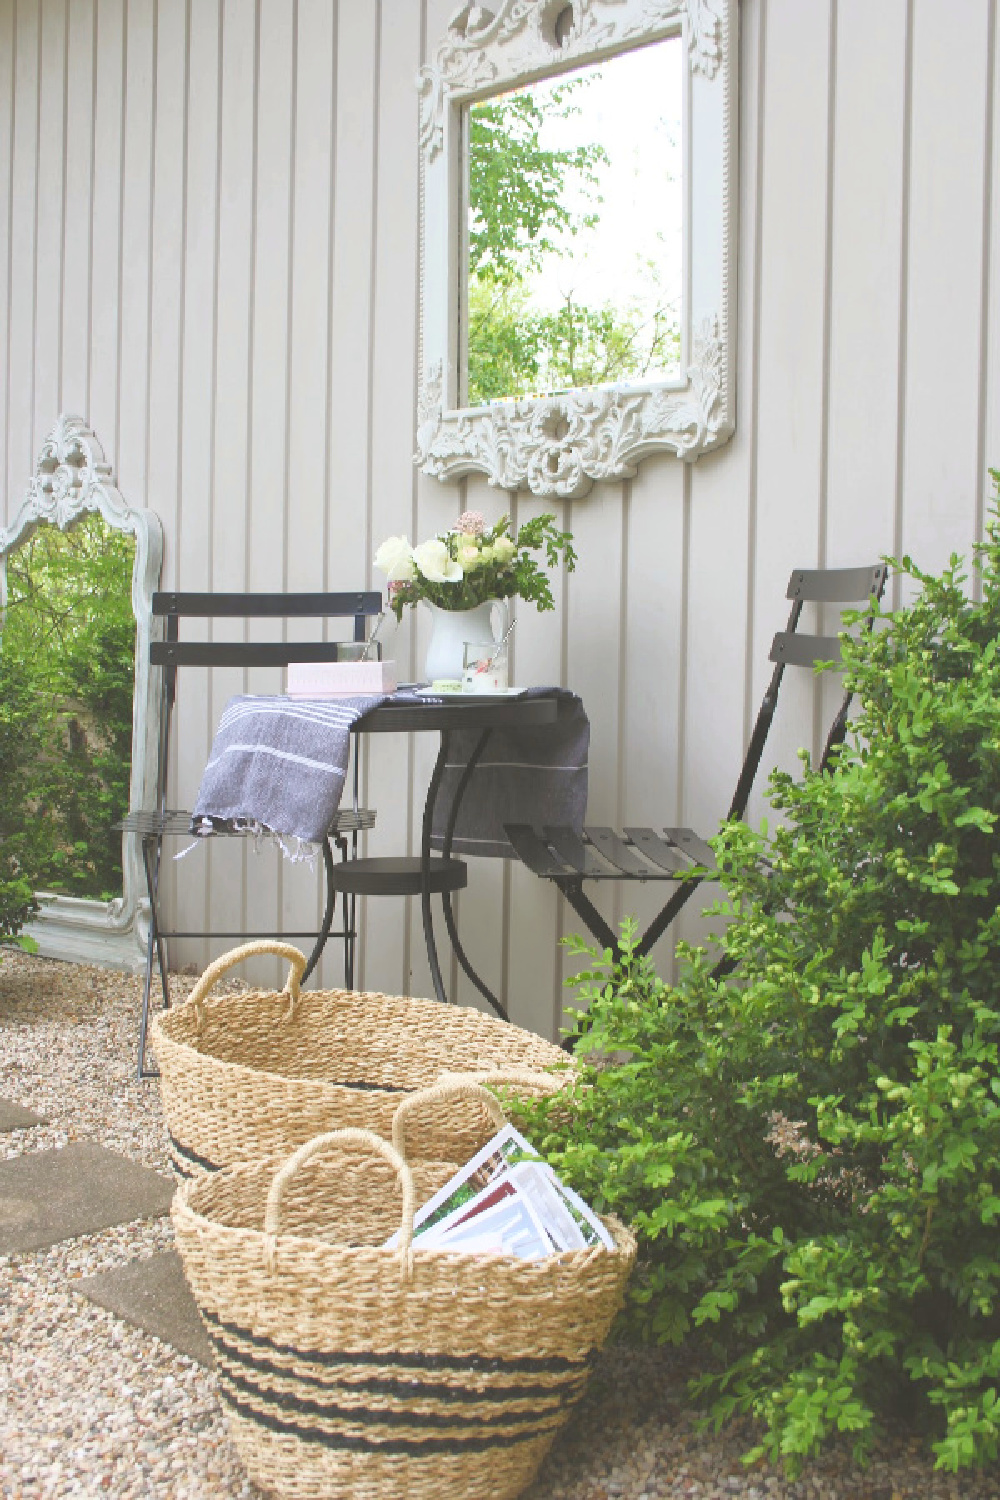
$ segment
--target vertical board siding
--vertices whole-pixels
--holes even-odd
[[[577,536],[579,571],[554,579],[555,611],[520,610],[512,654],[518,683],[562,682],[581,693],[592,717],[590,821],[714,824],[728,807],[746,738],[767,678],[769,640],[785,617],[784,584],[793,565],[851,565],[903,547],[932,569],[980,535],[990,489],[984,469],[1000,463],[1000,176],[997,0],[953,0],[946,24],[933,0],[742,0],[736,437],[690,468],[659,455],[633,478],[566,505],[498,492],[474,475],[447,487],[412,467],[418,346],[416,78],[455,8],[444,0],[0,0],[0,395],[4,520],[18,510],[40,444],[61,410],[85,415],[105,447],[124,495],[157,511],[165,531],[164,583],[190,589],[379,587],[372,551],[390,533],[425,539],[469,507],[521,521],[548,509]],[[521,1024],[556,1033],[574,961],[557,942],[580,925],[556,893],[517,867],[482,861],[458,903],[462,936]],[[320,917],[320,874],[233,846],[200,847],[164,874],[167,908],[180,925],[309,927]],[[413,852],[435,747],[432,736],[376,737],[361,750],[365,800],[379,810],[369,852]],[[366,902],[359,973],[366,987],[425,994],[430,984],[415,901]],[[246,687],[277,688],[278,675],[185,678],[177,707],[171,802],[191,802],[225,698]],[[790,680],[750,816],[763,814],[766,769],[820,743],[832,690]],[[418,609],[389,634],[404,680],[420,674],[430,616]],[[597,898],[610,919],[652,916],[661,893],[607,888]],[[221,944],[175,943],[173,964],[201,964]],[[691,937],[708,931],[696,896],[676,929]],[[445,967],[457,999],[482,1004],[453,964]],[[321,978],[340,983],[341,949],[331,944]],[[674,932],[655,951],[662,972],[672,974]],[[271,984],[281,969],[268,961],[256,973]]]

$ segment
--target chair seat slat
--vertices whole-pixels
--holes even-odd
[[[676,848],[651,827],[626,827],[624,831],[626,835],[642,852],[647,859],[660,868],[671,878],[675,878],[690,868],[690,864]]]
[[[540,835],[539,831],[526,824],[505,824],[505,832],[519,859],[538,877],[551,879],[568,873],[563,862],[555,857]]]
[[[620,878],[630,878],[642,880],[664,878],[664,872],[641,857],[630,844],[610,827],[595,827],[587,825],[584,830],[585,836],[609,863],[614,866]]]
[[[542,830],[543,836],[557,855],[564,860],[571,873],[575,873],[589,879],[620,878],[620,873],[594,853],[593,849],[569,826],[546,826]]]
[[[716,857],[710,846],[689,828],[664,828],[665,834],[687,858],[693,866],[714,870],[716,866]]]

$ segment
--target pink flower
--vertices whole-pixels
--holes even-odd
[[[475,535],[482,535],[486,528],[485,517],[478,511],[466,511],[457,519],[456,528],[459,532]]]

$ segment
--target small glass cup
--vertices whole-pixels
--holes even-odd
[[[484,694],[505,693],[508,687],[508,658],[506,645],[499,646],[496,642],[465,642],[463,646],[463,667],[462,690],[467,693]]]

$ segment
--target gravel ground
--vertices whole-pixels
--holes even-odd
[[[195,1363],[74,1293],[74,1280],[167,1248],[173,1236],[165,1218],[65,1242],[47,1251],[0,1258],[0,1492],[6,1500],[62,1496],[162,1497],[166,1500],[251,1500],[260,1494],[245,1478],[217,1401],[214,1377]],[[721,1436],[701,1435],[683,1400],[684,1371],[675,1356],[614,1350],[604,1354],[589,1391],[524,1500],[857,1500],[1000,1500],[1000,1466],[984,1476],[957,1479],[935,1473],[917,1445],[902,1438],[880,1450],[866,1470],[857,1470],[847,1454],[831,1454],[793,1483],[766,1465],[745,1469],[739,1456],[750,1444],[749,1429],[732,1427]],[[156,1169],[167,1168],[166,1144],[156,1083],[137,1084],[133,1075],[141,983],[133,977],[5,952],[0,960],[0,1094],[49,1117],[50,1125],[0,1135],[0,1155],[9,1157],[82,1139],[94,1140]],[[192,981],[175,980],[178,998]]]

